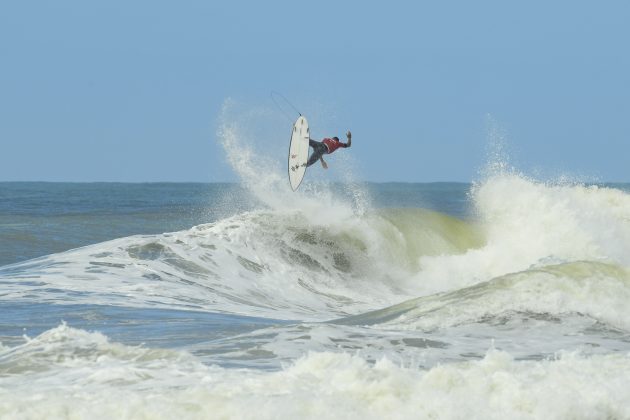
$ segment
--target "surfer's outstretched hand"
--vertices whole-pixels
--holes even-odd
[[[349,140],[352,136],[350,131],[349,130],[346,134],[346,135]]]

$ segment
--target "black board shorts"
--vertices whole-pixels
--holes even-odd
[[[322,142],[315,141],[313,140],[309,140],[309,144],[313,149],[313,151],[307,162],[307,168],[313,164],[323,156],[323,155],[328,153],[328,149],[326,145]]]

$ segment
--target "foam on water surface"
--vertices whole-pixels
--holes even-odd
[[[0,396],[0,418],[110,418],[277,418],[398,418],[423,417],[454,418],[624,418],[630,415],[627,401],[629,397],[630,358],[627,354],[586,356],[575,353],[560,353],[548,360],[534,361],[516,361],[507,352],[491,349],[479,360],[439,365],[427,370],[401,366],[384,358],[370,365],[363,358],[344,353],[319,352],[307,354],[280,371],[268,372],[245,369],[225,369],[200,363],[184,352],[146,349],[111,343],[98,333],[88,333],[62,325],[9,350],[2,349],[0,355]]]

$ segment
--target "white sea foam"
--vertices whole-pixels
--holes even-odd
[[[630,195],[617,189],[577,185],[551,185],[534,181],[515,174],[502,173],[488,179],[474,188],[472,194],[479,220],[486,239],[486,246],[476,249],[472,249],[462,255],[418,256],[421,269],[413,279],[422,295],[455,289],[486,281],[499,276],[550,264],[583,260],[604,261],[627,266],[630,262]]]
[[[630,309],[627,304],[630,299],[630,272],[617,266],[591,262],[575,262],[528,270],[495,278],[490,281],[446,293],[417,298],[388,308],[347,319],[354,324],[376,324],[389,328],[416,329],[431,331],[437,328],[447,328],[463,324],[472,324],[483,321],[490,322],[500,316],[513,317],[509,314],[520,313],[526,317],[530,314],[540,314],[546,317],[576,314],[589,317],[611,327],[630,331]]]
[[[360,419],[383,418],[523,418],[558,419],[626,418],[630,416],[630,354],[584,356],[577,353],[560,353],[555,358],[539,361],[516,361],[506,352],[490,349],[482,360],[440,365],[427,370],[398,366],[385,358],[372,365],[360,357],[344,353],[309,353],[280,371],[268,372],[240,369],[224,369],[199,363],[192,356],[176,351],[156,351],[111,343],[101,335],[73,329],[63,325],[28,341],[19,348],[0,352],[0,418],[13,419],[48,418],[148,418],[155,419],[178,418],[352,418]],[[30,360],[38,369],[20,369],[19,374],[10,370]],[[63,352],[49,350],[64,347]]]

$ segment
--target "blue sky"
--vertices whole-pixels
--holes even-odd
[[[520,170],[544,176],[564,175],[607,181],[629,181],[630,143],[630,2],[528,1],[359,2],[219,1],[4,1],[0,7],[0,180],[89,181],[235,181],[237,176],[227,163],[216,134],[223,104],[230,97],[243,109],[264,109],[272,115],[264,137],[254,147],[270,151],[282,150],[291,128],[270,99],[270,91],[280,91],[308,117],[315,136],[342,135],[348,128],[353,130],[353,147],[330,156],[331,177],[344,161],[336,154],[351,153],[359,179],[374,181],[473,181],[487,160],[488,148],[498,130],[504,139],[512,161]],[[285,152],[276,157],[284,163]]]

